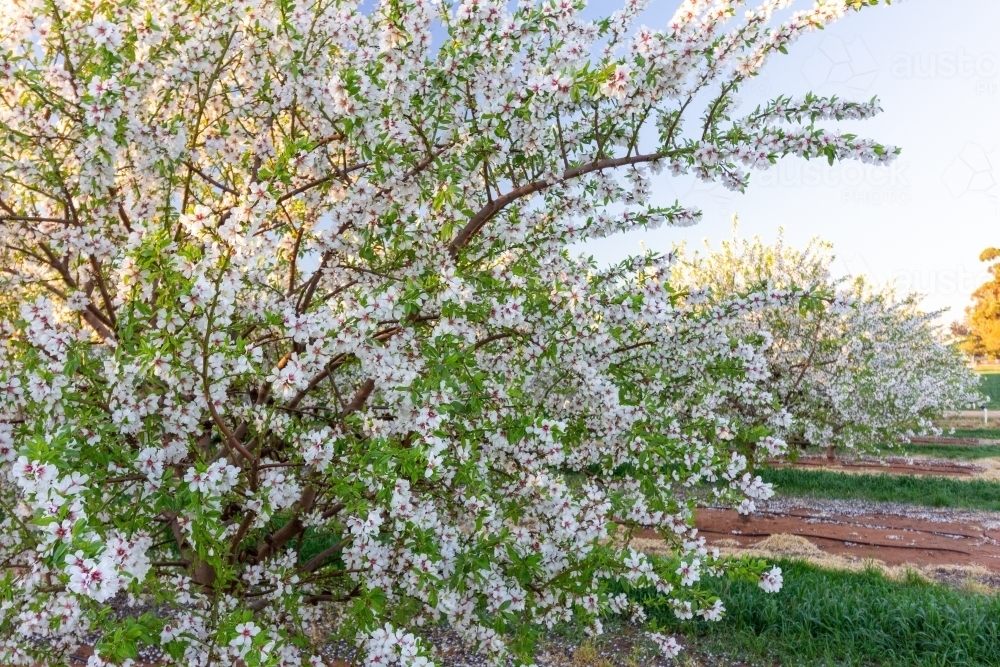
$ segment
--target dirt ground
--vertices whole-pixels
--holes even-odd
[[[772,535],[791,535],[806,538],[824,552],[857,559],[874,558],[890,565],[914,564],[921,567],[947,565],[980,566],[1000,574],[1000,546],[997,542],[1000,532],[989,530],[980,523],[949,524],[945,525],[933,521],[873,514],[854,516],[836,515],[803,508],[794,508],[784,511],[763,512],[748,518],[738,515],[734,510],[704,509],[697,514],[698,529],[710,539],[728,538],[730,546],[753,546]]]
[[[748,554],[768,558],[789,557],[807,560],[823,567],[852,570],[873,566],[883,569],[889,576],[901,576],[911,570],[930,580],[980,590],[1000,591],[1000,514],[949,510],[930,510],[894,504],[792,499],[770,502],[753,516],[742,516],[732,509],[706,508],[697,511],[696,524],[708,543],[729,554]],[[654,533],[644,534],[636,547],[656,553],[659,543]]]

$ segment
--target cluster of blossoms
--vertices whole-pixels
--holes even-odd
[[[393,629],[392,625],[387,623],[384,628],[379,628],[369,634],[362,633],[358,638],[358,642],[364,645],[367,664],[377,666],[386,666],[398,664],[402,667],[425,667],[431,664],[426,657],[419,655],[417,641],[414,635],[399,629]]]
[[[44,586],[50,574],[41,562],[46,559],[58,564],[66,577],[65,591],[100,602],[106,602],[133,581],[143,581],[151,567],[147,552],[152,543],[149,536],[138,530],[126,539],[111,523],[103,534],[89,529],[88,514],[84,497],[91,483],[88,475],[75,472],[60,476],[56,466],[21,456],[9,466],[9,479],[15,486],[19,504],[11,518],[24,527],[26,521],[34,523],[36,539],[31,572],[26,571],[20,581],[25,594]],[[66,596],[54,596],[49,601],[49,612],[60,611],[55,617],[64,625],[77,627],[81,619],[65,615]],[[18,618],[22,629],[31,628],[32,633],[37,633],[36,623],[42,618],[53,618],[35,609],[24,608]],[[58,438],[46,438],[48,443],[58,442]],[[107,515],[100,518],[108,522]]]
[[[825,0],[787,14],[788,0],[767,0],[744,14],[739,0],[685,0],[662,31],[633,26],[647,3],[633,0],[605,20],[588,20],[583,1],[384,0],[365,10],[354,0],[7,1],[0,3],[0,321],[0,555],[9,573],[0,584],[0,663],[55,664],[90,632],[102,632],[96,663],[121,664],[135,656],[137,642],[159,643],[177,664],[317,665],[316,624],[321,617],[341,619],[334,631],[355,642],[366,664],[422,665],[432,655],[418,628],[443,621],[483,654],[531,663],[534,627],[572,621],[600,633],[603,613],[643,617],[641,606],[612,591],[616,585],[657,589],[682,617],[720,618],[725,607],[698,583],[703,576],[744,576],[776,591],[780,573],[710,553],[691,523],[695,497],[703,494],[748,510],[771,491],[753,472],[759,451],[780,452],[789,413],[772,392],[762,336],[737,332],[746,312],[818,307],[812,288],[752,289],[728,299],[680,292],[669,283],[674,256],[643,255],[604,269],[568,252],[572,243],[639,227],[693,223],[697,210],[651,206],[652,177],[666,167],[743,187],[745,166],[764,166],[787,155],[886,162],[896,150],[815,126],[815,120],[868,117],[878,108],[810,97],[793,111],[736,115],[739,85],[799,36],[868,3]],[[170,613],[110,620],[109,597],[154,600]],[[650,560],[629,546],[639,531],[657,531],[677,559]],[[672,639],[653,636],[666,655],[680,650]]]
[[[790,287],[808,289],[819,298],[806,307],[760,308],[747,299],[744,314],[731,329],[733,336],[757,340],[748,362],[763,378],[755,387],[775,398],[787,413],[787,422],[772,423],[771,433],[791,444],[824,447],[832,457],[837,447],[864,451],[890,447],[916,434],[941,432],[932,423],[946,411],[965,409],[979,401],[978,379],[961,352],[949,343],[936,320],[941,313],[921,311],[917,294],[897,295],[892,288],[877,289],[860,278],[853,281],[831,275],[832,254],[830,245],[814,239],[804,250],[787,247],[781,237],[771,246],[758,239],[725,241],[718,250],[682,258],[671,276],[675,285],[705,291],[725,303],[754,288],[778,295]],[[777,456],[784,453],[771,436],[761,441],[764,456]]]

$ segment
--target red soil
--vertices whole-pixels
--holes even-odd
[[[700,509],[695,522],[710,544],[721,539],[736,540],[740,546],[749,547],[774,534],[791,534],[806,538],[827,553],[859,558],[875,558],[891,565],[913,564],[923,566],[952,565],[978,565],[1000,573],[1000,532],[975,522],[956,524],[879,514],[852,516],[829,515],[806,509],[795,509],[784,512],[760,512],[752,516],[741,516],[735,510]]]

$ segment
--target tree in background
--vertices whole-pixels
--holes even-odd
[[[727,301],[747,291],[802,289],[827,299],[764,309],[749,303],[731,332],[735,338],[756,340],[763,350],[760,372],[768,390],[787,413],[776,413],[774,419],[787,418],[770,426],[789,443],[825,447],[831,460],[837,448],[878,450],[918,433],[936,431],[932,421],[946,411],[971,407],[978,399],[978,379],[959,350],[947,342],[935,320],[941,313],[923,313],[916,294],[898,295],[891,289],[876,289],[862,278],[852,281],[834,278],[829,270],[833,259],[831,244],[814,239],[802,250],[790,248],[781,234],[772,246],[757,238],[723,242],[717,251],[708,247],[705,254],[681,255],[672,277],[674,286],[707,291],[709,298]]]
[[[650,205],[653,174],[668,170],[743,189],[750,171],[787,156],[886,164],[897,149],[817,125],[874,116],[878,103],[786,96],[741,113],[734,94],[775,52],[866,2],[822,0],[794,14],[772,0],[747,13],[733,0],[686,0],[661,30],[632,26],[645,3],[630,0],[607,18],[587,20],[582,2],[385,0],[363,10],[348,0],[75,1],[7,0],[0,4],[0,285],[5,298],[0,324],[0,560],[0,664],[55,664],[93,632],[103,664],[133,659],[140,643],[159,644],[177,665],[319,665],[316,625],[329,617],[367,665],[427,665],[432,653],[420,630],[441,622],[483,654],[530,663],[539,628],[570,621],[600,633],[602,614],[643,615],[615,586],[655,587],[681,615],[719,619],[724,603],[696,586],[702,571],[751,577],[769,591],[781,585],[778,571],[712,557],[692,527],[692,486],[737,505],[771,493],[752,472],[777,407],[757,387],[760,337],[732,341],[731,319],[748,303],[817,308],[822,297],[793,289],[709,303],[683,298],[668,282],[669,258],[645,254],[604,270],[569,254],[570,245],[635,227],[694,223],[694,210]],[[643,528],[658,530],[683,564],[652,563],[629,547],[630,536]],[[133,600],[156,606],[156,614],[127,613]],[[735,400],[752,419],[738,421],[726,407]],[[676,653],[674,640],[654,633],[665,654]]]
[[[966,319],[964,323],[955,323],[952,328],[953,335],[960,338],[960,348],[974,357],[984,357],[991,360],[1000,357],[1000,261],[1000,249],[988,248],[980,254],[980,261],[990,263],[988,269],[993,278],[976,289],[972,294],[973,304],[966,309]]]

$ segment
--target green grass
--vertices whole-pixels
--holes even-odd
[[[950,429],[944,429],[942,433],[942,437],[970,438],[991,439],[996,439],[1000,440],[1000,429],[995,428],[961,429],[956,428],[952,433]]]
[[[876,571],[854,572],[827,571],[801,562],[779,561],[784,577],[784,589],[776,594],[765,594],[754,582],[728,581],[716,578],[703,580],[724,602],[727,612],[722,622],[710,623],[678,620],[652,589],[632,595],[646,604],[650,619],[665,631],[681,634],[701,650],[733,652],[747,656],[777,661],[783,667],[811,666],[949,667],[1000,666],[1000,597],[963,592],[924,582],[915,576],[903,582],[890,581]]]
[[[936,445],[910,444],[895,448],[883,450],[883,454],[889,456],[906,454],[912,456],[919,456],[931,458],[966,460],[1000,457],[1000,445],[978,446]]]
[[[980,373],[980,391],[989,397],[989,401],[987,407],[990,409],[1000,409],[1000,372],[993,372],[989,373]]]
[[[1000,511],[1000,483],[977,480],[961,481],[947,478],[881,474],[875,475],[864,475],[782,468],[761,470],[763,481],[774,483],[777,494],[785,496],[906,503],[926,506]]]

